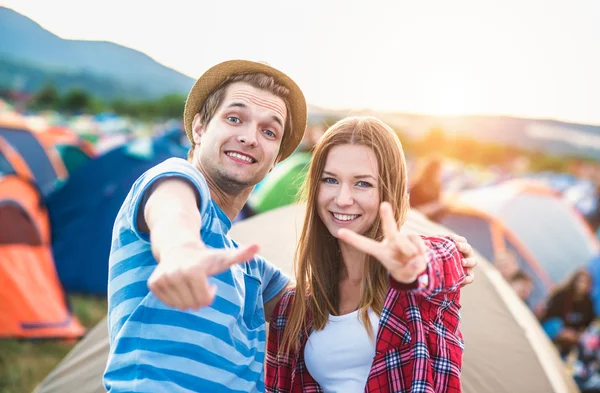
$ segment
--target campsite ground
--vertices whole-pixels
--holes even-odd
[[[77,343],[52,340],[23,341],[19,340],[0,340],[0,393],[30,393],[70,350]],[[106,315],[107,303],[105,299],[80,296],[70,296],[74,312],[86,328],[91,328]]]

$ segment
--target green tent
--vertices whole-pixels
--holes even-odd
[[[257,213],[262,213],[280,207],[286,206],[298,202],[299,192],[307,173],[312,154],[307,152],[296,152],[286,160],[276,166],[272,172],[268,175],[262,183],[258,185],[250,197],[248,202],[251,208]]]
[[[87,153],[82,150],[77,146],[66,144],[56,144],[55,147],[61,158],[69,175],[75,171],[82,165],[91,159]]]

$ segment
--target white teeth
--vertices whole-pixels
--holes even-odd
[[[247,156],[243,155],[233,152],[227,152],[226,154],[229,156],[236,158],[241,159],[250,163],[254,162],[253,161],[253,159]]]
[[[337,220],[344,221],[350,221],[359,216],[357,215],[349,215],[339,214],[333,213],[333,215]]]

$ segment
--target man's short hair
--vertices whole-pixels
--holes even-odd
[[[512,282],[521,280],[529,282],[533,282],[533,281],[529,275],[523,271],[522,270],[518,270],[511,278],[510,281]]]

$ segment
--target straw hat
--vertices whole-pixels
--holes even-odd
[[[292,154],[302,139],[306,128],[307,114],[306,102],[303,93],[294,81],[282,72],[266,64],[243,60],[232,60],[223,62],[214,66],[208,70],[196,81],[187,98],[184,113],[184,126],[188,138],[193,144],[192,127],[192,121],[212,91],[221,85],[227,78],[236,74],[261,73],[271,76],[290,91],[287,98],[292,116],[291,130],[287,130],[284,134],[280,149],[281,157],[280,162]]]

